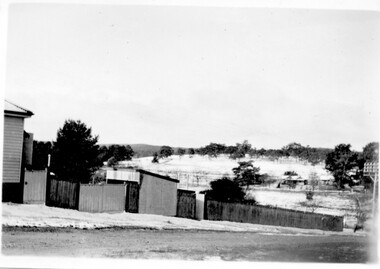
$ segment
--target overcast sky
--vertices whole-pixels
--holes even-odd
[[[371,141],[378,141],[379,134],[380,38],[380,13],[365,11],[242,8],[232,7],[193,7],[155,6],[12,4],[8,14],[8,26],[5,98],[32,111],[35,115],[26,121],[25,130],[34,133],[34,140],[55,140],[57,131],[67,119],[80,119],[88,125],[99,138],[99,143],[144,143],[175,146],[196,147],[213,142],[232,144],[247,139],[254,147],[279,148],[291,142],[320,147],[333,147],[340,143],[350,143],[357,151]]]

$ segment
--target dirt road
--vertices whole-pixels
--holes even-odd
[[[151,258],[189,260],[204,260],[215,258],[226,260],[267,261],[312,262],[366,263],[370,261],[370,253],[373,248],[364,236],[323,236],[279,235],[261,234],[249,232],[227,232],[193,231],[143,230],[110,229],[96,230],[63,229],[51,228],[21,228],[3,227],[2,251],[3,255],[24,255],[81,257],[102,257],[144,259]]]

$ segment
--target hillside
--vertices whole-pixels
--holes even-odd
[[[130,161],[124,161],[120,163],[123,167],[131,166],[170,176],[180,180],[180,187],[184,186],[188,187],[192,186],[198,188],[208,188],[210,180],[220,178],[225,175],[232,176],[232,168],[239,166],[237,160],[233,160],[224,155],[217,158],[211,158],[204,156],[194,155],[193,157],[186,155],[181,157],[174,155],[166,159],[161,159],[159,163],[152,163],[152,157],[134,158]],[[293,159],[287,159],[275,161],[271,161],[263,158],[261,159],[253,159],[255,166],[260,167],[260,173],[266,173],[276,181],[282,177],[286,171],[294,171],[304,178],[308,178],[311,171],[315,172],[322,177],[332,177],[324,168],[324,165],[317,165],[313,166],[307,163],[297,161]],[[246,161],[252,159],[247,157],[239,161]]]
[[[157,145],[141,144],[119,144],[117,145],[123,146],[130,145],[135,153],[134,158],[139,158],[153,156],[154,153],[160,151],[161,145]],[[180,147],[172,147],[175,152]],[[112,144],[102,144],[100,146],[109,146]]]
[[[135,153],[135,157],[138,158],[144,157],[153,156],[154,153],[160,151],[161,146],[144,144],[130,144],[130,145]]]
[[[206,156],[195,155],[192,157],[188,155],[181,156],[174,155],[166,159],[161,159],[158,164],[151,162],[152,158],[148,157],[140,158],[134,158],[130,161],[124,161],[119,164],[126,166],[134,166],[153,171],[157,171],[157,170],[169,172],[193,173],[200,172],[223,175],[224,174],[232,174],[232,169],[238,165],[238,161],[243,161],[254,160],[254,166],[260,167],[260,173],[266,173],[273,176],[282,176],[285,171],[294,171],[303,177],[307,177],[311,171],[315,171],[321,176],[325,176],[329,174],[324,168],[324,165],[317,165],[313,166],[307,163],[298,161],[291,159],[287,159],[275,161],[271,161],[267,159],[252,159],[248,157],[237,160],[231,159],[224,155],[217,158],[210,158]]]

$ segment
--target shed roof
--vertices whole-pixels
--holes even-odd
[[[149,175],[152,176],[163,179],[173,182],[177,183],[181,182],[179,180],[171,178],[167,176],[165,176],[158,174],[154,173],[141,169],[137,169],[137,171],[143,174]]]
[[[34,116],[33,112],[30,111],[17,105],[13,103],[8,101],[9,100],[4,100],[4,114],[18,117],[31,117],[33,114]]]
[[[282,179],[286,180],[299,181],[304,181],[305,179],[300,176],[296,175],[298,176],[282,176]]]

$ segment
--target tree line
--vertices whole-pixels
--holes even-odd
[[[322,148],[316,148],[308,146],[304,146],[299,143],[290,143],[280,149],[275,149],[253,148],[251,144],[246,140],[241,143],[237,143],[233,145],[228,146],[224,144],[211,142],[208,145],[197,148],[190,148],[186,149],[182,148],[178,148],[176,154],[180,156],[187,154],[191,156],[195,154],[212,158],[217,158],[222,155],[226,155],[233,160],[244,158],[248,154],[252,158],[266,157],[272,160],[276,160],[282,157],[293,157],[310,163],[314,165],[325,161],[327,154],[332,151],[332,149]],[[161,154],[162,148],[161,151],[155,153],[159,158],[165,155]],[[173,150],[171,154],[175,152]]]
[[[363,175],[364,164],[367,162],[378,162],[379,158],[379,142],[371,142],[364,147],[362,152],[356,152],[351,150],[351,144],[340,144],[335,147],[334,150],[327,154],[325,162],[325,169],[331,172],[334,178],[335,183],[337,184],[338,188],[343,188],[347,184],[350,186],[356,185],[359,181],[362,183],[370,183],[371,179]]]
[[[89,183],[92,174],[102,166],[104,162],[111,166],[122,160],[130,160],[134,155],[133,149],[128,145],[124,146],[118,145],[105,146],[99,147],[98,142],[98,136],[92,135],[92,129],[87,127],[82,121],[66,120],[62,128],[58,128],[56,141],[48,142],[34,141],[33,146],[33,154],[32,169],[37,170],[46,169],[48,160],[48,154],[51,154],[51,169],[59,179]],[[258,157],[262,156],[275,158],[284,157],[294,157],[314,163],[325,162],[325,168],[332,173],[338,185],[353,184],[353,181],[363,177],[363,168],[365,162],[378,162],[378,156],[379,142],[371,142],[364,147],[362,152],[358,152],[352,151],[350,144],[342,144],[338,145],[333,149],[312,148],[308,146],[305,147],[298,143],[291,143],[281,149],[277,150],[269,149],[270,150],[252,148],[251,144],[246,140],[242,143],[238,143],[234,146],[227,146],[223,144],[214,143],[198,148],[178,148],[176,153],[181,156],[187,153],[191,156],[196,154],[205,155],[215,158],[222,154],[228,154],[230,158],[235,159],[243,158],[247,154]],[[169,146],[162,146],[159,151],[154,154],[152,162],[157,162],[162,158],[167,158],[174,154],[174,150]],[[255,174],[254,180],[259,181],[260,177],[257,170],[252,164],[238,162],[241,166],[247,168],[242,170],[256,173]],[[235,177],[239,183],[239,176]]]
[[[56,141],[51,142],[33,141],[33,156],[31,169],[36,170],[42,170],[48,167],[48,155],[51,154],[51,160],[50,171],[54,173],[58,179],[87,183],[90,181],[92,175],[106,162],[111,166],[120,161],[127,160],[131,160],[134,154],[133,149],[128,145],[124,146],[118,145],[102,146],[101,148],[98,144],[98,136],[92,135],[92,129],[87,127],[86,124],[78,120],[66,120],[62,128],[58,128]]]

